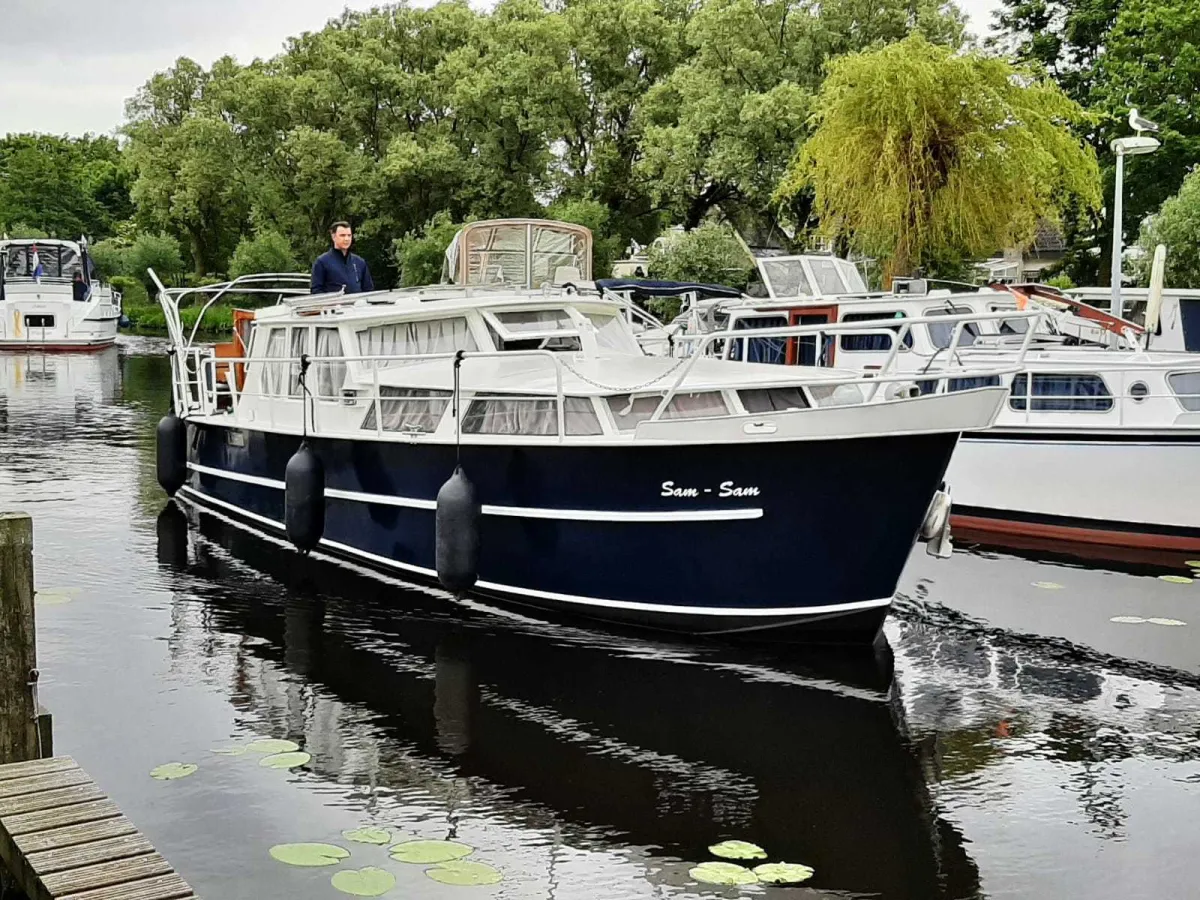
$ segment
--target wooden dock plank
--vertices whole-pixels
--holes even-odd
[[[0,781],[18,778],[40,775],[77,768],[77,763],[70,757],[62,756],[20,763],[12,763],[5,765],[0,765]]]
[[[65,848],[54,849],[26,855],[26,860],[36,874],[41,876],[109,861],[114,861],[155,852],[154,848],[144,836],[136,833]]]
[[[90,891],[66,895],[60,900],[194,900],[195,896],[190,888],[178,875],[172,874]]]
[[[157,851],[139,856],[78,868],[42,876],[40,881],[52,897],[58,898],[95,889],[119,885],[161,875],[173,874],[170,865]]]
[[[63,808],[74,805],[107,799],[104,793],[93,783],[85,784],[0,799],[0,819],[26,813]]]
[[[31,900],[196,900],[193,891],[104,793],[69,756],[0,767],[0,859]]]
[[[112,800],[102,800],[89,803],[78,804],[55,810],[46,810],[7,817],[2,821],[3,828],[11,837],[16,838],[20,835],[119,816],[122,812]]]
[[[26,855],[114,838],[138,833],[133,823],[123,816],[119,816],[26,834],[16,837],[13,842],[21,852]]]
[[[0,781],[0,798],[4,798],[90,783],[91,779],[82,769],[76,768],[26,777]]]

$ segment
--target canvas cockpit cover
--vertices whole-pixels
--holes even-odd
[[[566,281],[590,281],[592,277],[591,255],[592,237],[590,230],[583,226],[549,220],[525,219],[504,219],[470,223],[459,230],[446,251],[441,279],[442,283],[523,287],[533,289]]]

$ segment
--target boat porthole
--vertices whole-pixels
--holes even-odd
[[[1129,391],[1131,398],[1138,402],[1143,401],[1149,394],[1149,390],[1147,384],[1142,381],[1137,381],[1130,386]]]

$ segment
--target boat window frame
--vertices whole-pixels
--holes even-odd
[[[1011,411],[1028,415],[1032,413],[1060,413],[1094,415],[1106,415],[1118,409],[1116,396],[1100,372],[1086,371],[1036,371],[1024,370],[1013,375],[1012,379],[1008,384],[1009,392],[1008,407]],[[1038,377],[1069,378],[1093,378],[1099,381],[1106,394],[1090,395],[1039,395],[1030,392]],[[1040,407],[1036,405],[1039,398],[1042,402],[1061,403],[1077,400],[1108,400],[1108,407],[1101,409],[1091,409],[1074,407],[1066,408],[1052,408]],[[1018,394],[1013,391],[1018,379],[1026,377],[1026,389],[1024,393]],[[1026,404],[1018,407],[1017,402]]]

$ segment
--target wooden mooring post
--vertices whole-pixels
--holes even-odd
[[[30,761],[52,755],[50,717],[39,704],[37,698],[38,677],[34,606],[33,535],[32,518],[25,513],[0,513],[0,764]]]

